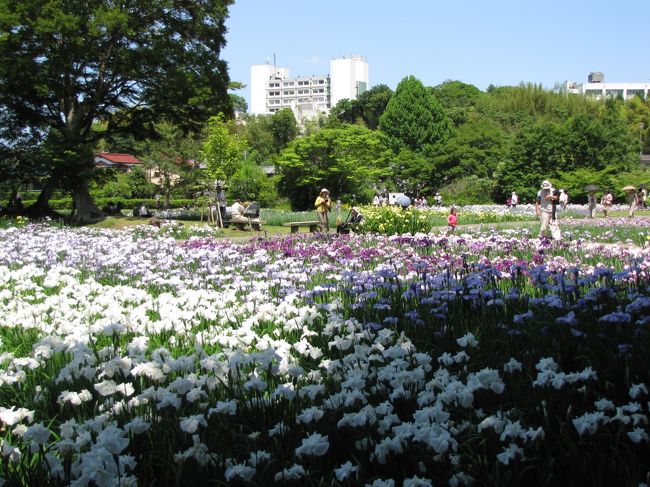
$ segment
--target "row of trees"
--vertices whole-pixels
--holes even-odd
[[[322,132],[308,135],[290,144],[276,159],[281,174],[280,183],[281,192],[289,196],[294,208],[307,209],[321,184],[343,197],[354,191],[363,200],[369,200],[375,191],[395,190],[428,195],[440,190],[448,201],[459,203],[480,203],[504,200],[514,190],[525,200],[532,201],[542,180],[549,179],[567,188],[577,200],[586,195],[582,187],[590,183],[613,188],[648,178],[648,174],[639,168],[639,128],[650,126],[650,102],[638,98],[625,102],[618,100],[595,101],[581,96],[555,92],[533,85],[494,88],[482,92],[475,87],[458,81],[449,81],[435,87],[426,87],[414,77],[408,76],[401,81],[393,94],[386,86],[375,87],[354,101],[343,100],[333,108]]]
[[[231,195],[272,203],[279,196],[288,197],[294,209],[308,209],[322,186],[328,187],[336,197],[368,201],[376,191],[396,190],[427,195],[439,190],[450,200],[460,203],[502,201],[512,191],[532,200],[541,180],[552,179],[578,197],[587,182],[611,187],[624,177],[637,184],[645,176],[637,169],[641,140],[649,150],[650,102],[641,99],[596,101],[543,89],[539,86],[491,87],[485,92],[456,80],[430,88],[411,75],[404,78],[394,91],[382,84],[351,100],[341,100],[326,117],[298,124],[289,108],[267,117],[246,115],[234,123],[234,109],[244,110],[243,99],[226,91],[242,86],[229,80],[226,63],[219,58],[226,34],[224,23],[232,0],[173,0],[161,3],[150,0],[122,3],[93,0],[61,2],[53,0],[0,0],[0,180],[15,190],[26,180],[41,179],[45,188],[30,213],[37,216],[48,213],[48,201],[56,189],[70,192],[74,199],[73,220],[81,224],[103,216],[93,202],[89,191],[97,177],[91,157],[98,149],[136,154],[161,175],[165,200],[177,191],[188,195],[212,185],[216,179],[228,180]],[[276,167],[276,176],[268,178],[262,166]]]

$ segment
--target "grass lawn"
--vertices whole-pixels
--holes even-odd
[[[241,231],[233,228],[235,227],[223,228],[223,236],[226,238],[232,238],[252,236],[263,236],[289,234],[291,228],[279,225],[277,226],[266,225],[262,225],[262,231]],[[146,218],[127,216],[108,216],[103,220],[92,225],[98,228],[117,229],[121,229],[137,225],[147,224],[149,220]],[[538,229],[539,222],[534,219],[523,221],[504,222],[499,224],[488,224],[462,225],[462,214],[459,223],[459,228],[467,227],[468,228],[510,228],[517,227],[528,228],[535,233]],[[174,220],[188,226],[209,226],[208,221],[182,220]],[[620,210],[610,213],[609,218],[623,217],[627,216],[627,211]],[[635,216],[650,216],[650,209],[636,212]],[[594,222],[605,219],[602,214],[597,214],[595,219],[591,220]],[[438,227],[434,227],[433,231],[439,230],[446,231],[446,225],[442,225]],[[590,220],[585,218],[585,226]],[[561,220],[564,217],[560,216],[560,226],[562,226]],[[301,228],[300,231],[305,232],[306,228]],[[331,232],[336,229],[332,225]]]
[[[139,225],[148,224],[149,219],[129,216],[108,216],[103,220],[92,225],[90,225],[98,228],[117,229],[122,229],[133,226]],[[223,236],[228,238],[233,237],[245,237],[251,235],[255,236],[264,235],[286,234],[290,233],[290,228],[282,226],[272,226],[262,225],[262,231],[242,231],[234,229],[234,227],[224,228],[224,232]],[[209,226],[208,221],[188,221],[174,220],[188,226]]]

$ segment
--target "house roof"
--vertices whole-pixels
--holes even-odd
[[[99,153],[95,156],[95,159],[100,158],[115,164],[120,164],[135,165],[142,164],[141,161],[130,154],[118,153],[107,153],[103,152]]]

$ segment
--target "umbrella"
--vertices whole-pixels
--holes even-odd
[[[409,197],[405,195],[400,195],[396,197],[395,202],[399,205],[405,208],[411,205],[411,201]]]
[[[590,192],[598,190],[598,186],[594,184],[589,184],[584,187],[584,189],[589,192]]]
[[[624,187],[623,186],[622,191],[635,191],[636,189],[636,187],[631,185],[628,185]]]

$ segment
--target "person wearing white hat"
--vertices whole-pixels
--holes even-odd
[[[329,231],[329,217],[328,215],[331,208],[331,202],[329,192],[325,187],[320,192],[319,196],[315,199],[315,206],[319,221],[320,230],[325,233]]]
[[[548,180],[544,180],[541,186],[541,188],[537,195],[535,203],[536,216],[540,219],[541,224],[540,229],[540,237],[548,236],[549,226],[553,217],[554,201],[558,200],[555,195],[551,184]]]

